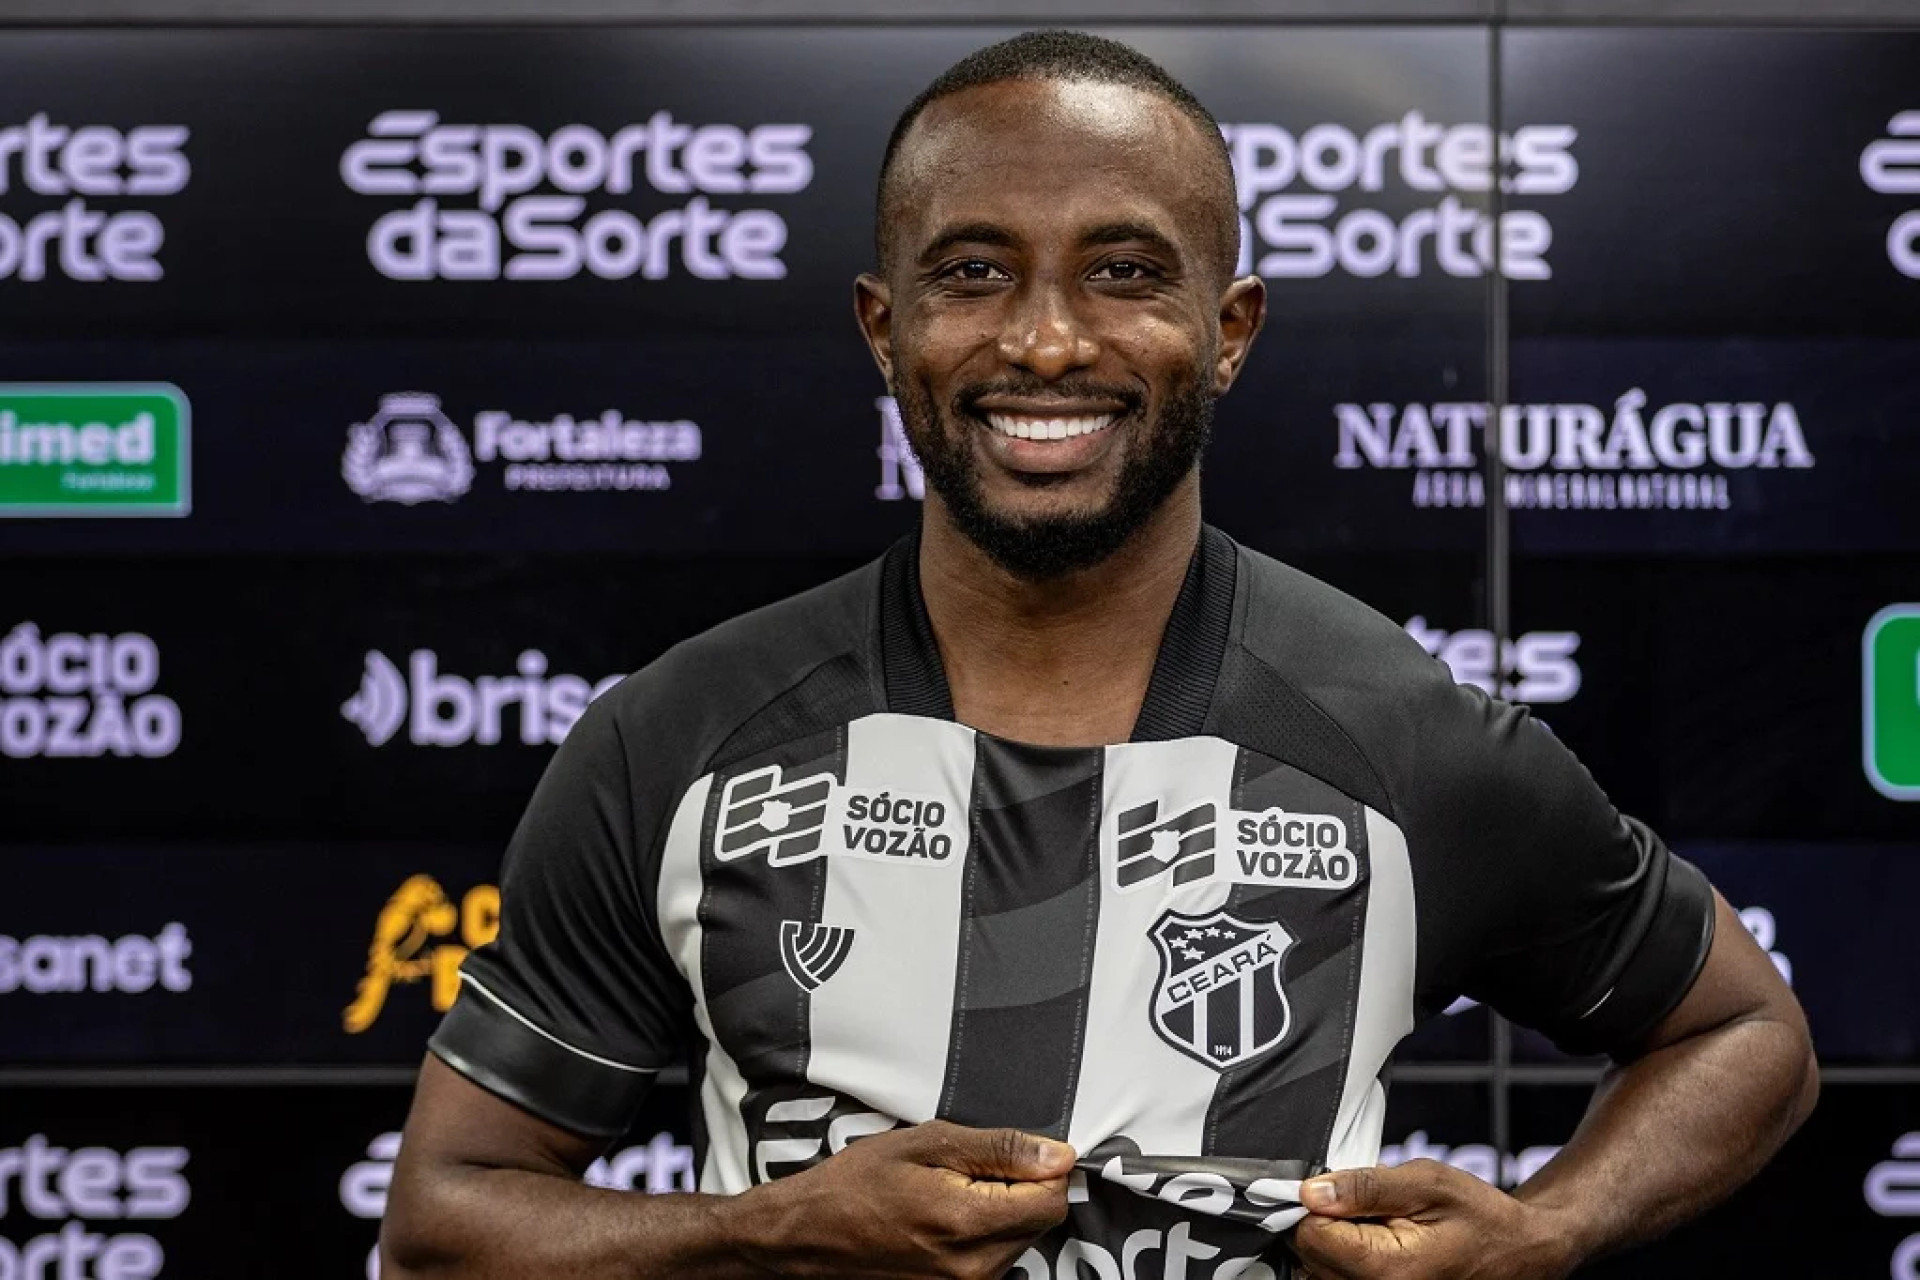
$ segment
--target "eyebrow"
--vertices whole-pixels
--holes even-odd
[[[1017,247],[1020,239],[1003,227],[986,221],[955,225],[941,232],[920,252],[919,261],[928,262],[958,246],[968,244],[1007,248]],[[1140,222],[1118,221],[1095,226],[1080,237],[1083,246],[1097,246],[1139,242],[1177,262],[1183,258],[1177,247],[1169,237],[1151,226]]]
[[[1018,239],[1004,228],[992,223],[977,222],[957,225],[940,232],[919,254],[919,261],[926,262],[961,244],[975,244],[1006,248],[1017,247]]]
[[[1169,237],[1152,227],[1143,223],[1123,221],[1105,224],[1094,228],[1082,236],[1082,243],[1091,246],[1139,242],[1177,262],[1182,258],[1177,247]]]

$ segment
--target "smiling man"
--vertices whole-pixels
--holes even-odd
[[[1804,1020],[1779,975],[1700,874],[1610,805],[1575,759],[1523,711],[1459,686],[1390,620],[1202,525],[1198,470],[1213,404],[1235,381],[1265,315],[1261,281],[1232,278],[1238,228],[1230,165],[1215,122],[1187,91],[1125,46],[1081,35],[1039,32],[979,51],[940,77],[900,118],[879,179],[877,272],[856,283],[857,316],[929,480],[922,530],[864,570],[683,644],[593,705],[557,755],[508,851],[499,941],[469,958],[462,995],[433,1039],[397,1168],[382,1246],[387,1276],[1091,1276],[1103,1280],[1562,1276],[1586,1258],[1659,1234],[1737,1187],[1806,1116],[1817,1086]],[[1377,1169],[1389,1056],[1408,1030],[1464,993],[1615,1065],[1575,1139],[1513,1195],[1431,1162]],[[642,1198],[582,1186],[580,1172],[630,1122],[656,1071],[680,1059],[693,1064],[701,1140],[699,1193]]]

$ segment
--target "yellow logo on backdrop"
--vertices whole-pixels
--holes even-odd
[[[459,990],[459,967],[470,949],[492,942],[499,928],[499,889],[486,883],[468,890],[457,908],[438,882],[428,875],[413,875],[388,900],[377,917],[364,971],[353,1002],[343,1011],[343,1025],[350,1035],[366,1031],[378,1019],[394,986],[428,980],[433,1008],[441,1013],[450,1008]],[[457,928],[459,941],[440,941],[454,937]]]

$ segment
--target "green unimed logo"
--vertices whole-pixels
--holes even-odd
[[[1864,764],[1870,782],[1884,795],[1896,800],[1920,801],[1920,604],[1897,604],[1881,610],[1868,623],[1864,637],[1864,681],[1863,700]]]
[[[171,384],[0,384],[0,517],[185,516],[190,510],[190,408],[186,396]]]

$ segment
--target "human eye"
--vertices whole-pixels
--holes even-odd
[[[1122,283],[1139,283],[1157,278],[1161,274],[1150,264],[1134,258],[1118,258],[1102,263],[1093,273],[1095,279],[1104,281]]]
[[[965,258],[949,264],[939,271],[940,279],[963,283],[986,283],[1008,278],[1004,270],[982,258]]]

